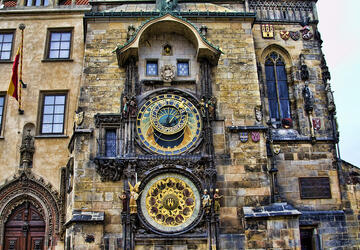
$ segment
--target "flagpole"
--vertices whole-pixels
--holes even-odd
[[[20,60],[20,65],[19,80],[20,84],[19,85],[19,97],[18,95],[19,114],[24,114],[24,110],[22,110],[22,90],[23,86],[25,88],[27,87],[22,85],[24,85],[22,79],[23,58],[23,50],[24,34],[25,24],[21,23],[19,26],[19,28],[21,31],[21,35]]]

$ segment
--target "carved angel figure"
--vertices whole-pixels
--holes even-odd
[[[130,190],[130,203],[129,201],[130,214],[136,214],[137,212],[137,202],[136,202],[140,195],[139,190],[139,186],[141,182],[137,182],[133,187],[129,181],[128,183]]]

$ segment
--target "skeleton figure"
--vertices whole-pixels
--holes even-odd
[[[136,202],[140,195],[139,190],[139,186],[141,182],[136,183],[133,187],[129,181],[128,183],[130,190],[130,203],[129,201],[130,214],[136,214],[137,212],[137,202]]]

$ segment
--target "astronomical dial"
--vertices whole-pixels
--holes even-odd
[[[158,230],[167,233],[180,231],[185,229],[193,223],[198,217],[200,210],[200,195],[198,190],[194,184],[186,177],[182,175],[174,173],[168,173],[160,175],[149,181],[145,187],[140,201],[141,205],[141,211],[145,218],[146,222]]]
[[[200,137],[202,126],[201,116],[195,105],[185,98],[174,94],[163,94],[152,98],[143,104],[139,111],[136,124],[138,137],[144,146],[151,151],[157,153],[165,155],[177,155],[185,152],[194,146]]]

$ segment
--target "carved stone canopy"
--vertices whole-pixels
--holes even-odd
[[[219,58],[222,53],[220,49],[210,44],[206,39],[193,24],[186,20],[180,17],[178,17],[170,13],[165,14],[153,19],[150,19],[141,26],[136,32],[132,38],[125,44],[116,48],[116,52],[119,66],[122,67],[124,66],[130,57],[138,58],[138,54],[141,40],[146,38],[149,34],[158,33],[163,34],[161,33],[171,32],[176,33],[186,38],[193,43],[197,51],[196,55],[198,62],[202,59],[207,59],[212,65],[217,65]]]

